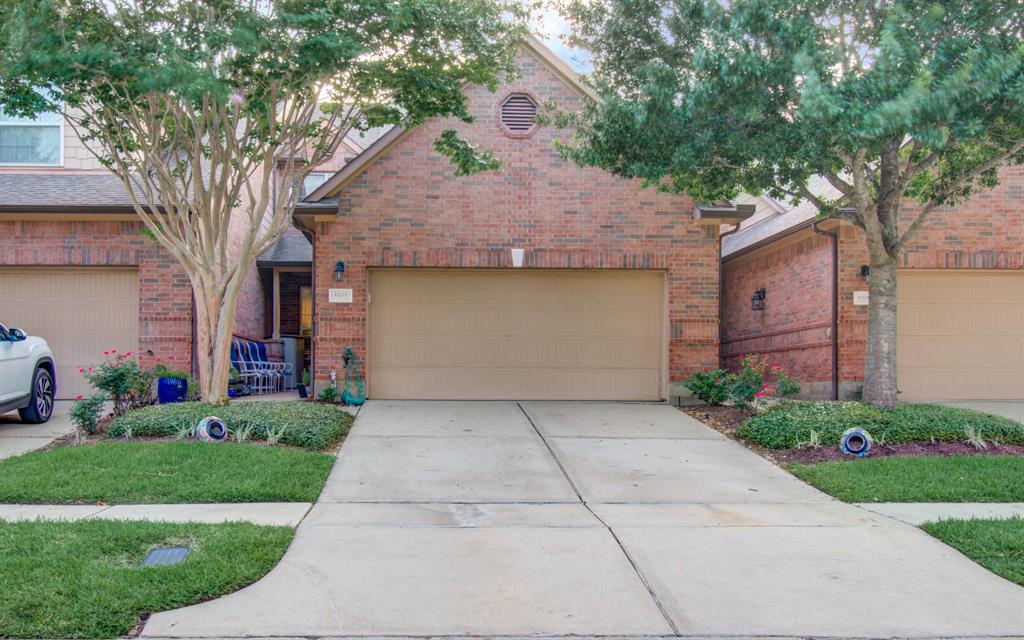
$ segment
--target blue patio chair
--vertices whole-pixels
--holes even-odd
[[[247,378],[252,381],[250,385],[254,392],[259,393],[264,393],[270,390],[270,378],[269,374],[257,367],[247,353],[246,341],[238,339],[232,339],[232,364],[237,368],[244,382]]]

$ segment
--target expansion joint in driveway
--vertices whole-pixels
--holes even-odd
[[[664,619],[676,636],[682,635],[647,578],[640,569],[637,563],[625,547],[616,533],[590,506],[583,497],[577,486],[554,450],[527,411],[523,408],[522,404],[517,402],[517,406],[542,442],[556,463],[559,469],[577,497],[579,501],[587,510],[609,533],[630,564],[652,599]]]

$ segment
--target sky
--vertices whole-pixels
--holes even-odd
[[[564,60],[578,72],[585,73],[590,71],[589,54],[585,51],[578,48],[568,47],[563,41],[563,37],[571,31],[569,25],[552,7],[545,7],[537,12],[533,19],[534,24],[533,29],[536,34]]]

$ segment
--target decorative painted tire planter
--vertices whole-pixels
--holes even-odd
[[[158,380],[157,392],[158,390],[158,399],[160,404],[176,403],[185,401],[187,394],[187,380],[183,378],[167,377],[161,377]]]
[[[840,450],[844,453],[859,457],[863,457],[867,456],[873,444],[873,440],[869,432],[859,427],[855,427],[849,429],[843,433],[840,439]]]

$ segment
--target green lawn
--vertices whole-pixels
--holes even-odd
[[[955,548],[971,559],[993,572],[1019,585],[1024,586],[1024,519],[1020,518],[1003,519],[946,520],[923,524],[922,528],[933,536]]]
[[[835,497],[849,502],[1024,502],[1024,457],[1013,456],[976,455],[942,457],[922,456],[892,457],[844,461],[832,461],[813,464],[794,464],[790,468],[793,473],[810,484]]]
[[[232,592],[259,579],[274,567],[292,539],[293,529],[238,523],[210,525],[90,520],[75,522],[32,522],[0,523],[0,637],[103,638],[121,637],[138,624],[140,614],[185,606]],[[193,549],[185,562],[179,565],[142,568],[136,566],[152,547],[185,544]]]
[[[212,444],[183,441],[131,441],[49,449],[0,460],[0,503],[146,503],[315,501],[335,459],[330,455],[287,448],[227,443]]]

